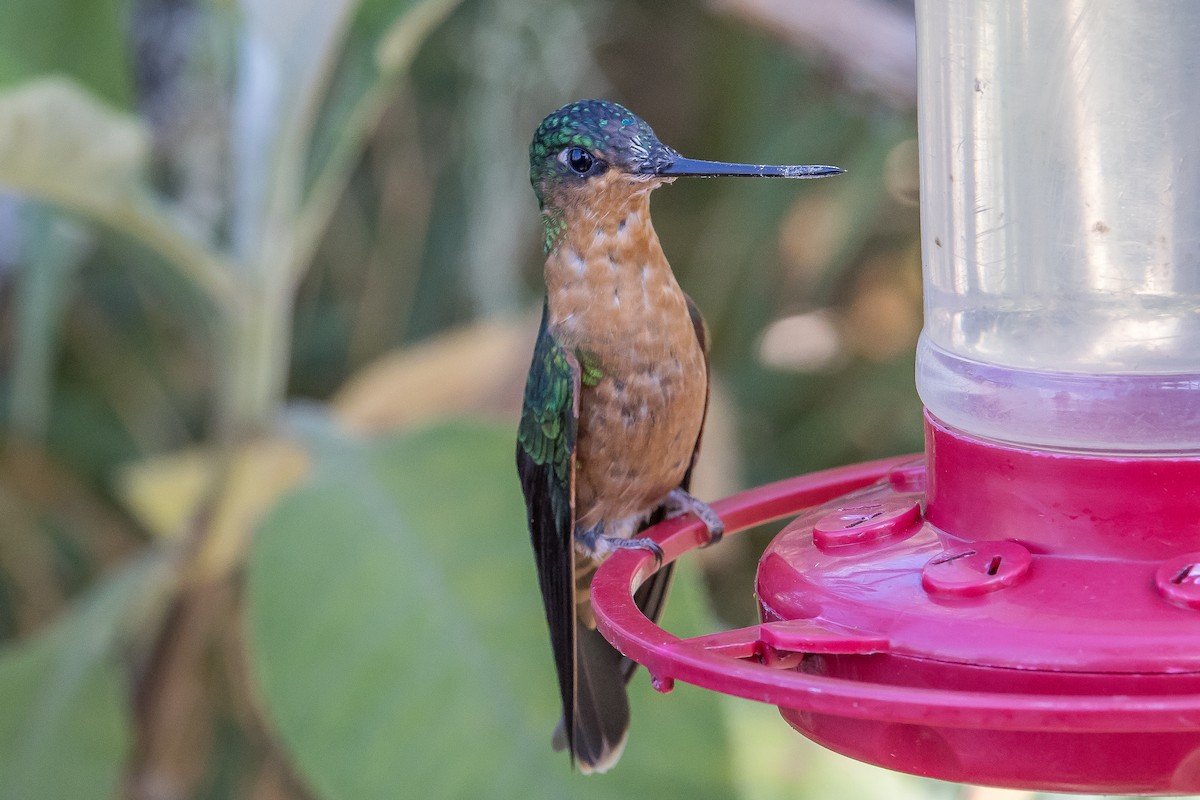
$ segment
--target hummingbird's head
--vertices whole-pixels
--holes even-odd
[[[530,145],[531,182],[541,205],[559,205],[569,197],[587,189],[594,180],[610,174],[614,170],[641,181],[654,179],[654,166],[678,157],[678,153],[661,143],[647,123],[619,104],[603,100],[582,100],[561,107],[546,117],[539,126]]]
[[[606,100],[582,100],[565,105],[548,115],[538,127],[530,147],[531,181],[542,209],[546,231],[546,250],[550,250],[565,226],[568,209],[584,207],[592,212],[629,202],[661,184],[682,176],[716,177],[720,176],[751,177],[815,178],[844,172],[837,167],[752,165],[687,159],[660,141],[648,124],[623,106]]]

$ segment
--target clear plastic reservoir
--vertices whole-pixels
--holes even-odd
[[[928,410],[944,422],[977,436],[1036,447],[1150,455],[1200,452],[1200,0],[917,0],[922,239],[926,317],[917,360],[917,387]]]

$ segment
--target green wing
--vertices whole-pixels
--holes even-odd
[[[524,403],[518,431],[518,467],[526,466],[538,469],[540,481],[536,484],[524,487],[528,507],[533,495],[546,495],[543,501],[550,504],[557,531],[564,537],[570,536],[573,525],[574,483],[574,460],[578,415],[580,368],[577,360],[560,345],[547,328],[547,316],[545,308],[525,390]],[[536,510],[542,510],[540,501]]]
[[[575,646],[576,642],[574,559],[573,547],[575,451],[581,375],[578,360],[559,344],[547,328],[547,311],[545,307],[526,386],[515,457],[525,499],[530,533],[560,687],[568,737],[572,735],[576,692]]]
[[[578,624],[575,599],[577,587],[574,542],[575,453],[581,385],[595,385],[602,375],[595,363],[580,367],[587,357],[564,349],[548,329],[545,310],[526,388],[524,406],[518,432],[517,463],[526,502],[530,532],[561,693],[563,720],[554,743],[568,745],[573,759],[584,772],[609,764],[618,754],[630,721],[625,685],[630,669],[622,669],[622,656],[595,630]]]

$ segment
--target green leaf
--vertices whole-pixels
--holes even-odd
[[[0,650],[0,795],[0,800],[59,800],[63,798],[101,798],[113,796],[118,788],[132,742],[127,681],[120,660],[119,645],[134,616],[159,605],[146,600],[159,597],[170,573],[161,562],[142,558],[108,579],[65,618],[32,641]]]
[[[297,276],[307,267],[366,142],[390,100],[397,76],[407,67],[418,46],[461,0],[337,0],[330,2],[307,0],[282,5],[272,0],[241,0],[245,29],[245,53],[235,105],[235,147],[237,211],[232,238],[235,252],[242,261],[269,272],[280,270]],[[278,240],[281,228],[292,232],[284,247]]]
[[[52,73],[71,76],[111,103],[128,106],[133,96],[127,48],[126,0],[0,0],[0,87]]]
[[[344,182],[353,163],[395,89],[396,84],[427,37],[462,0],[362,0],[347,31],[345,45],[331,74],[329,87],[313,127],[307,172],[309,188],[325,174],[343,174],[339,184]]]
[[[653,692],[643,671],[632,686],[633,729],[622,761],[605,776],[585,777],[571,771],[566,757],[550,749],[550,735],[559,715],[553,666],[513,462],[513,431],[464,422],[368,444],[324,440],[316,459],[322,465],[309,484],[282,500],[258,532],[248,567],[248,619],[251,666],[268,716],[297,769],[322,800],[385,798],[614,798],[636,796],[654,785],[656,798],[714,798],[732,795],[718,698],[686,686],[665,698]],[[669,627],[703,629],[705,616],[695,582],[684,569],[668,607]]]
[[[354,0],[297,0],[285,4],[269,0],[239,0],[241,53],[239,73],[234,92],[234,135],[231,143],[235,169],[233,193],[235,201],[232,235],[233,248],[239,259],[251,267],[264,270],[282,258],[286,269],[287,247],[278,242],[277,227],[293,225],[299,206],[300,166],[307,143],[314,114],[355,4]]]
[[[77,270],[90,245],[90,239],[79,225],[41,204],[29,203],[23,208],[26,224],[25,265],[16,282],[15,322],[9,427],[31,438],[40,439],[44,433],[51,406],[53,373],[58,352],[61,313],[70,298]]]
[[[397,82],[428,35],[440,25],[461,0],[363,0],[350,22],[339,60],[331,63],[320,89],[326,90],[319,105],[313,104],[303,122],[304,164],[297,150],[294,174],[303,174],[304,184],[299,190],[297,232],[298,243],[292,253],[291,271],[298,274],[308,266],[320,238],[337,204],[342,197],[365,146],[394,95]]]
[[[209,248],[185,234],[185,225],[162,208],[143,182],[150,151],[149,133],[139,119],[105,104],[71,80],[48,76],[0,92],[0,186],[52,203],[113,228],[161,255],[167,265],[178,269],[188,281],[218,301],[232,302],[231,269]]]
[[[148,131],[137,118],[105,104],[72,81],[59,77],[39,78],[0,93],[0,183],[72,206],[107,207],[130,203],[141,189],[141,178],[149,158],[150,140]]]

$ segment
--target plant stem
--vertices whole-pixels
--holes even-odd
[[[265,269],[240,275],[243,286],[241,301],[222,322],[228,327],[216,332],[222,345],[221,371],[216,413],[216,435],[219,441],[232,444],[262,433],[284,403],[289,362],[294,282],[285,269]]]

